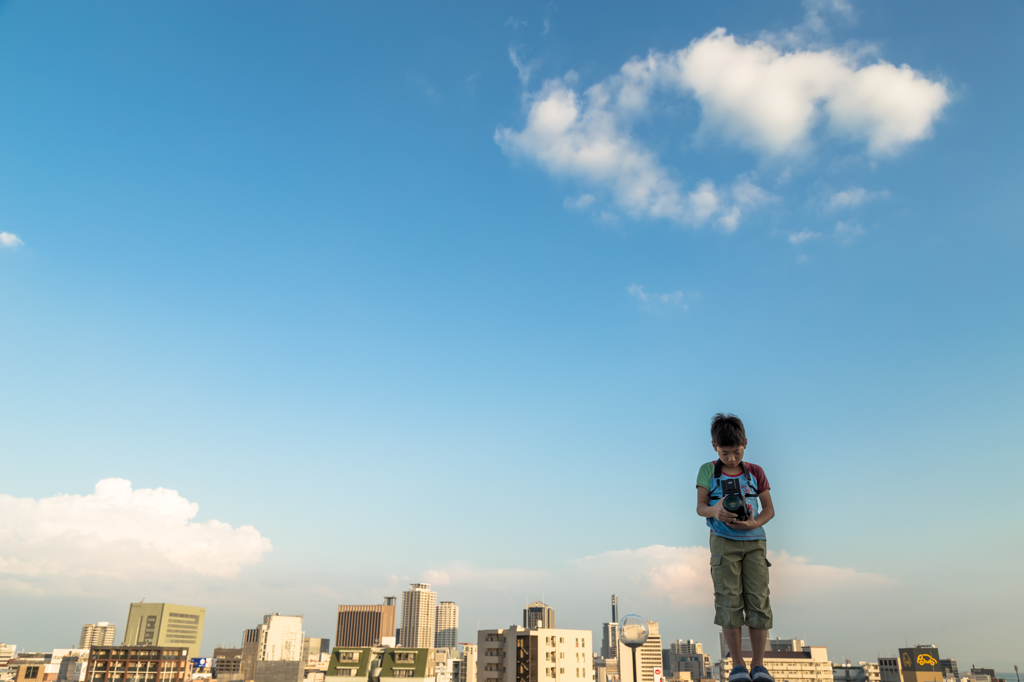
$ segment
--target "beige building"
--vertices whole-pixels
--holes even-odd
[[[594,673],[592,654],[593,640],[591,631],[560,629],[531,629],[514,626],[507,629],[484,630],[478,631],[478,644],[477,682],[567,682],[579,680],[592,681]]]
[[[462,646],[462,652],[459,660],[457,682],[477,682],[477,654],[478,650],[476,644],[464,643]]]
[[[87,624],[83,626],[78,649],[82,649],[97,646],[113,646],[115,636],[116,626],[108,622],[99,622],[95,624]]]
[[[649,632],[647,642],[636,649],[636,666],[639,682],[654,682],[654,668],[661,668],[663,664],[663,656],[662,645],[658,623],[654,621],[647,621]],[[621,682],[634,682],[633,674],[632,651],[627,645],[623,644],[620,637],[618,642],[619,664],[619,675]]]
[[[669,648],[668,660],[664,661],[665,673],[666,677],[676,676],[683,673],[688,673],[693,680],[711,677],[711,663],[710,656],[703,653],[703,644],[692,640],[679,640],[673,641]]]
[[[436,632],[437,600],[437,594],[430,589],[430,585],[425,583],[410,584],[410,589],[402,593],[401,620],[398,642],[399,647],[430,649],[434,647]]]
[[[297,682],[303,679],[305,666],[303,658],[304,636],[302,629],[302,616],[289,616],[277,613],[265,615],[263,623],[256,628],[244,631],[240,670],[242,679],[258,682]]]
[[[395,634],[396,620],[396,610],[395,597],[384,597],[384,604],[372,605],[339,605],[335,643],[335,647],[372,647],[384,645],[385,638],[393,638]]]
[[[459,607],[454,602],[442,601],[437,605],[435,619],[436,633],[434,647],[439,648],[456,648],[458,643]]]
[[[765,652],[764,665],[777,682],[833,682],[832,664],[828,659],[826,647],[806,647],[800,652],[775,651]],[[721,673],[722,682],[726,681],[733,666],[731,656],[721,660]]]
[[[188,647],[188,657],[199,657],[205,616],[205,608],[163,603],[140,603],[131,603],[122,646],[180,647]]]

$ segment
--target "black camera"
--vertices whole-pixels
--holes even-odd
[[[723,496],[723,507],[728,511],[737,515],[737,520],[744,521],[750,518],[744,494],[741,487],[740,481],[735,479],[727,479],[722,481],[721,485]]]

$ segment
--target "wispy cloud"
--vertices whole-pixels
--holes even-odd
[[[648,310],[661,306],[674,306],[685,310],[689,308],[689,301],[697,297],[697,294],[687,294],[681,291],[677,291],[665,293],[655,293],[645,291],[644,286],[633,283],[627,287],[627,293],[639,301],[641,308]]]
[[[834,211],[859,206],[879,198],[885,198],[889,196],[889,192],[885,190],[872,192],[860,187],[851,187],[851,188],[837,192],[831,195],[826,205],[827,210]]]
[[[866,231],[858,224],[846,222],[838,222],[834,231],[834,237],[844,245],[850,244],[866,234]]]
[[[808,240],[821,237],[821,233],[815,232],[806,229],[797,233],[792,233],[788,235],[788,241],[794,245],[799,245]]]
[[[517,71],[520,82],[523,87],[526,87],[529,81],[535,65],[535,62],[526,63],[521,59],[516,48],[513,45],[509,50],[510,59]]]
[[[591,194],[584,194],[577,197],[566,197],[563,203],[564,207],[575,210],[583,210],[592,205],[595,201],[595,197]]]
[[[0,578],[17,580],[45,593],[74,589],[76,584],[99,577],[130,580],[193,575],[223,578],[234,578],[244,566],[259,562],[272,544],[250,525],[235,527],[217,520],[194,522],[200,506],[170,489],[134,489],[128,480],[113,478],[100,480],[90,495],[59,495],[38,499],[0,495]]]
[[[22,245],[25,243],[14,234],[9,232],[4,231],[0,233],[0,247],[5,248],[14,248]]]
[[[504,26],[516,29],[527,26],[528,24],[527,20],[520,20],[510,16],[505,22]]]

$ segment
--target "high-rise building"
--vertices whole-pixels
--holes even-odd
[[[140,603],[131,603],[123,642],[123,646],[135,647],[144,646],[169,647],[189,647],[189,657],[199,657],[205,616],[205,608],[163,603]]]
[[[454,602],[442,601],[437,605],[435,621],[436,633],[434,647],[439,648],[452,648],[457,647],[458,641],[459,607]]]
[[[611,621],[616,624],[619,622],[618,613],[618,606],[617,595],[612,595],[611,599],[612,613]]]
[[[302,616],[287,616],[276,613],[265,615],[262,624],[256,628],[244,631],[241,664],[242,679],[257,682],[302,682],[305,663],[302,659],[304,639],[302,628]]]
[[[940,659],[940,665],[942,665],[944,677],[955,680],[957,682],[959,682],[960,676],[956,660],[951,658],[949,659]]]
[[[664,664],[666,674],[672,676],[684,672],[688,672],[692,680],[697,680],[711,676],[711,663],[710,656],[703,653],[703,647],[701,643],[693,640],[680,640],[673,641],[668,650],[667,659]]]
[[[899,649],[900,660],[902,675],[902,682],[942,682],[943,669],[940,663],[938,649],[930,645],[917,645],[916,647]]]
[[[636,649],[636,664],[638,680],[634,681],[632,659],[633,652],[620,639],[618,645],[619,655],[619,673],[621,682],[654,682],[654,669],[663,667],[662,654],[663,656],[662,645],[658,623],[654,621],[647,621],[649,632],[647,642]]]
[[[410,584],[410,589],[402,593],[401,623],[398,643],[399,647],[426,648],[433,648],[436,634],[436,618],[437,594],[430,589],[430,585],[425,583]]]
[[[83,625],[78,648],[82,649],[97,646],[113,646],[115,634],[116,626],[108,622],[99,622],[95,624],[87,624]]]
[[[527,606],[524,610],[523,615],[523,627],[530,629],[538,628],[551,629],[555,629],[555,614],[553,608],[539,601],[535,601]]]
[[[591,631],[521,627],[513,626],[507,629],[484,630],[478,631],[478,645],[477,682],[548,682],[591,681],[593,672],[592,647],[592,635]]]
[[[764,659],[764,665],[777,682],[833,682],[832,665],[828,658],[826,647],[809,646],[799,652],[783,651],[766,651]],[[732,667],[732,660],[730,656],[722,659],[719,673],[723,682],[727,679]]]
[[[602,636],[601,655],[605,660],[617,658],[618,646],[618,623],[614,621],[602,624]]]
[[[396,610],[395,597],[385,597],[384,603],[377,605],[338,605],[338,612],[335,647],[367,647],[382,646],[384,638],[395,637]]]

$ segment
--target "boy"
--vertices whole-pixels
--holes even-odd
[[[719,459],[702,465],[697,476],[697,513],[706,519],[710,529],[711,567],[715,596],[715,624],[720,625],[732,658],[733,667],[728,682],[775,682],[763,664],[768,632],[772,626],[772,613],[769,601],[768,574],[769,564],[766,557],[766,536],[762,527],[775,516],[767,479],[760,466],[742,462],[747,441],[742,421],[736,415],[719,413],[714,416],[711,426],[712,445]],[[724,509],[722,483],[730,480],[739,482],[747,507],[747,520],[740,520],[738,515]],[[751,645],[751,669],[748,673],[741,651],[742,627],[745,623],[748,627]]]

